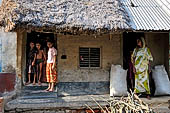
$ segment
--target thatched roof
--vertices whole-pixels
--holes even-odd
[[[6,28],[5,29],[5,30],[10,31],[15,29],[18,27],[26,27],[28,28],[29,26],[34,27],[45,27],[59,29],[65,29],[69,30],[73,28],[77,28],[83,30],[89,29],[95,31],[99,29],[111,30],[120,29],[129,29],[131,28],[129,16],[118,0],[3,0],[0,9],[0,25]]]

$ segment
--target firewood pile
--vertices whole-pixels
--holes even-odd
[[[106,113],[154,113],[154,111],[147,105],[149,104],[147,104],[140,99],[137,95],[133,94],[128,94],[128,97],[114,98],[110,101],[107,101],[108,105],[109,106],[102,107],[99,103],[95,101],[99,107],[100,110],[101,108],[101,112]],[[95,113],[93,109],[90,106],[86,105],[93,113]]]

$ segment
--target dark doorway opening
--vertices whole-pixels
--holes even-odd
[[[133,72],[133,66],[131,62],[131,54],[132,54],[134,49],[136,48],[137,42],[137,38],[141,38],[139,37],[144,36],[144,33],[128,32],[124,32],[123,35],[123,68],[127,70],[128,68],[127,77],[127,85],[129,92],[131,88],[132,92],[134,89],[135,78]]]
[[[26,52],[26,82],[28,82],[28,65],[27,67],[28,61],[28,55],[30,48],[30,42],[34,42],[34,46],[35,44],[34,48],[37,53],[36,43],[38,42],[39,44],[40,42],[41,48],[39,49],[43,50],[43,51],[47,58],[48,47],[47,49],[47,42],[48,40],[52,40],[54,44],[55,49],[57,46],[57,39],[53,33],[46,33],[34,32],[30,32],[32,33],[27,33],[27,37]],[[41,83],[45,83],[46,81],[46,65],[43,60],[42,72],[41,77]],[[34,78],[34,74],[32,72],[31,77],[31,83],[32,83]],[[38,82],[38,78],[36,74],[36,83]],[[36,65],[36,63],[34,64]],[[36,67],[38,66],[34,66]],[[37,72],[37,69],[36,70]]]
[[[123,60],[124,58],[123,63],[123,67],[124,69],[128,69],[128,61],[127,63],[129,56],[130,58],[130,53],[133,52],[133,51],[137,44],[136,42],[138,37],[139,38],[142,36],[144,36],[144,33],[129,32],[124,32],[123,35]]]

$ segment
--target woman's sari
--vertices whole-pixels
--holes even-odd
[[[132,59],[132,61],[136,70],[135,77],[135,88],[134,92],[137,93],[143,93],[150,94],[149,81],[149,61],[153,61],[153,58],[149,49],[150,48],[145,47],[145,42],[144,38],[140,38],[142,39],[143,47],[141,48],[135,48],[131,57]]]

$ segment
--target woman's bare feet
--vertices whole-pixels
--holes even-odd
[[[147,99],[150,100],[151,100],[151,98],[148,94],[147,96]]]

